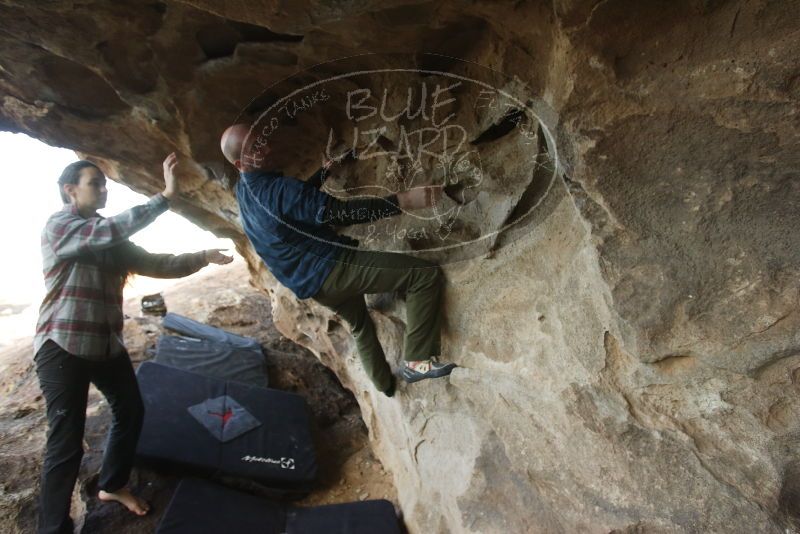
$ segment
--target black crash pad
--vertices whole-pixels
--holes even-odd
[[[288,492],[305,492],[311,489],[317,468],[310,429],[309,413],[304,399],[299,395],[212,378],[153,362],[143,362],[136,372],[145,407],[145,419],[137,450],[137,455],[144,459],[178,464],[192,468],[204,474],[221,474],[252,479],[277,490]]]
[[[384,500],[368,501],[302,508],[288,507],[205,481],[187,479],[181,481],[157,529],[157,534],[321,534],[401,534],[399,523],[392,504]]]
[[[268,386],[268,378],[265,359],[261,350],[242,349],[216,341],[185,336],[162,335],[157,339],[155,361],[170,366],[204,375],[208,377],[226,380],[233,380],[253,385],[264,387]]]
[[[303,508],[297,507],[291,508],[287,511],[286,534],[314,534],[318,533],[335,534],[400,534],[399,522],[393,505],[387,500],[370,500],[366,501]]]
[[[229,332],[174,313],[167,313],[162,321],[163,327],[182,335],[168,335],[160,336],[157,343],[155,361],[214,378],[238,381],[264,387],[268,386],[268,378],[265,358],[260,344],[257,340]]]
[[[179,484],[156,530],[156,534],[245,534],[249,533],[270,534],[285,534],[286,513],[284,506],[212,483],[193,479],[184,479]]]
[[[214,327],[171,312],[165,315],[162,321],[164,327],[183,335],[200,339],[204,339],[228,345],[243,350],[252,350],[260,352],[261,348],[257,340],[231,333],[219,328]]]

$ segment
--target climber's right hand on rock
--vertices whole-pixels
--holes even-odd
[[[177,179],[174,172],[178,162],[178,158],[175,151],[167,156],[163,163],[163,170],[164,174],[165,188],[162,194],[169,200],[171,200],[178,194],[179,190]]]
[[[443,186],[424,186],[405,191],[397,194],[400,209],[415,209],[426,208],[431,206],[438,202],[442,195]]]

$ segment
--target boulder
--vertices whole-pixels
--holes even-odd
[[[52,1],[33,5],[0,1],[0,127],[71,148],[99,163],[110,177],[150,195],[160,188],[160,160],[174,149],[183,155],[186,191],[176,210],[219,235],[232,237],[249,264],[252,281],[270,296],[275,324],[283,334],[311,350],[356,395],[380,459],[393,476],[406,522],[412,532],[782,532],[800,521],[798,431],[800,359],[800,238],[798,1],[679,0],[668,4],[627,0],[564,0],[517,3],[424,2],[405,0],[326,3],[265,0],[137,2]],[[460,365],[449,379],[403,386],[392,400],[377,394],[360,368],[346,323],[311,300],[299,301],[273,279],[243,236],[230,186],[236,175],[218,152],[220,131],[239,117],[267,126],[270,112],[291,115],[272,138],[279,167],[292,176],[308,177],[331,147],[355,145],[362,156],[372,147],[395,153],[411,132],[426,127],[420,116],[388,121],[373,141],[358,137],[382,116],[356,117],[344,103],[352,91],[367,91],[379,100],[385,88],[390,109],[401,109],[408,90],[420,99],[423,84],[429,97],[439,84],[442,107],[465,140],[461,154],[434,173],[436,158],[428,154],[412,163],[377,157],[341,163],[328,186],[347,195],[359,187],[421,184],[454,175],[448,165],[464,160],[480,169],[480,180],[464,184],[412,234],[409,214],[352,232],[367,247],[418,253],[442,263],[446,278],[443,357]],[[405,317],[402,294],[370,300],[379,334],[392,365],[400,364]],[[481,86],[516,103],[508,107],[480,106]],[[450,88],[456,74],[464,85]]]

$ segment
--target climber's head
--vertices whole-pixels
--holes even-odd
[[[85,160],[81,160],[67,165],[58,180],[59,190],[62,200],[66,204],[74,204],[82,214],[87,215],[105,207],[107,197],[106,178],[103,172],[92,162]]]
[[[238,123],[227,128],[223,133],[221,139],[221,149],[227,160],[241,172],[246,172],[266,168],[266,157],[269,153],[270,149],[266,141],[256,134],[248,124]]]

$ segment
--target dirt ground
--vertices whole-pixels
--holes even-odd
[[[266,356],[270,387],[300,394],[307,400],[313,418],[312,425],[319,467],[317,489],[292,505],[303,506],[383,498],[398,503],[392,480],[370,449],[367,432],[355,399],[311,353],[283,337],[273,326],[269,299],[249,286],[247,268],[240,260],[222,271],[216,269],[203,276],[180,282],[163,292],[168,310],[243,335],[258,339]],[[36,517],[36,502],[46,427],[44,407],[32,363],[32,341],[26,338],[0,350],[0,508],[0,531],[11,533],[34,532]],[[130,487],[151,502],[151,512],[146,518],[136,518],[116,504],[102,503],[96,499],[96,485],[110,413],[102,396],[93,387],[90,393],[85,441],[85,453],[73,501],[73,517],[78,531],[94,533],[152,532],[166,509],[175,487],[184,473],[157,471],[141,466],[133,471]],[[163,331],[158,317],[141,316],[138,297],[126,301],[125,340],[135,366],[148,359],[158,337]],[[265,497],[268,492],[256,484],[240,480],[224,479],[218,482]]]

